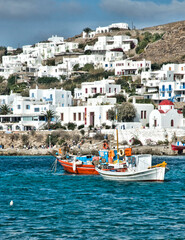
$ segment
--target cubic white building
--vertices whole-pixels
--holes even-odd
[[[100,94],[108,96],[113,96],[120,93],[121,91],[121,85],[117,85],[114,80],[104,79],[100,81],[90,82],[85,82],[81,84],[81,88],[75,88],[74,91],[74,98],[77,99],[82,99],[83,101],[87,101],[88,98],[91,97],[96,94]]]
[[[119,76],[126,75],[135,75],[139,74],[139,71],[142,71],[151,70],[151,61],[146,61],[145,59],[141,61],[134,61],[126,59],[121,61],[116,61],[115,64],[115,75]]]
[[[138,44],[138,40],[136,39],[131,39],[130,36],[124,35],[119,35],[117,36],[102,36],[98,37],[98,41],[92,46],[86,45],[85,50],[90,50],[94,51],[101,50],[111,50],[117,48],[121,48],[125,53],[125,51],[129,51],[132,47],[132,45],[136,46]]]
[[[149,124],[150,128],[178,128],[183,126],[183,116],[182,112],[177,110],[178,109],[174,109],[174,105],[171,101],[167,100],[163,100],[158,106],[158,109],[152,111],[149,117]]]
[[[116,28],[123,29],[129,29],[128,24],[126,23],[114,23],[110,25],[105,27],[97,27],[95,31],[91,31],[88,33],[87,33],[83,31],[82,36],[83,34],[83,38],[93,38],[96,34],[105,33],[111,32],[112,30]]]
[[[49,104],[54,106],[55,107],[67,107],[72,105],[72,98],[71,91],[67,91],[62,89],[38,89],[38,87],[35,88],[37,89],[30,89],[29,94],[30,98],[37,100],[42,101],[46,104]]]

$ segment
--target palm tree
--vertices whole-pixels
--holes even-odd
[[[2,115],[6,115],[10,113],[11,113],[11,109],[10,108],[7,104],[4,104],[0,106],[0,114]]]
[[[47,121],[48,129],[50,129],[50,124],[52,119],[55,115],[55,112],[52,110],[48,110],[44,113],[44,117],[45,117]]]

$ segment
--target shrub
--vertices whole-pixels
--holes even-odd
[[[136,138],[134,138],[133,141],[132,145],[141,145],[142,147],[142,144],[140,140]]]
[[[83,128],[81,131],[80,129],[80,132],[84,137],[85,131]]]
[[[39,78],[38,79],[38,83],[41,84],[47,84],[45,85],[49,84],[59,82],[59,81],[60,80],[55,77],[41,77]]]
[[[74,130],[76,128],[76,124],[71,122],[70,121],[67,125],[68,130]]]
[[[28,145],[29,143],[29,136],[27,134],[23,134],[21,138],[22,138],[22,142],[24,145]]]
[[[98,133],[93,137],[93,139],[98,140],[104,140],[104,134]]]
[[[82,129],[83,127],[84,129],[84,124],[78,126],[78,130]]]

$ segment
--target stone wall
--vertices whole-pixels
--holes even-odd
[[[119,142],[120,144],[125,141],[129,144],[131,139],[134,138],[135,138],[139,139],[142,143],[143,145],[147,145],[147,142],[157,143],[159,141],[165,141],[166,139],[170,142],[171,142],[174,135],[180,140],[183,138],[185,139],[185,129],[175,128],[171,129],[171,128],[167,129],[133,129],[123,130],[119,130],[118,135]],[[102,130],[102,133],[105,134],[110,134],[114,135],[114,139],[116,139],[116,130],[112,129],[108,130]]]

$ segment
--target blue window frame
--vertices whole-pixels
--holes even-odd
[[[34,112],[39,112],[41,110],[38,108],[34,108]]]

